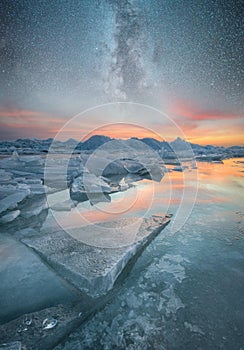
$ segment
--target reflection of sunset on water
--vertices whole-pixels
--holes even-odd
[[[166,172],[160,183],[145,179],[139,182],[135,182],[133,187],[126,191],[115,193],[111,195],[111,202],[105,203],[99,203],[92,207],[88,201],[80,203],[77,207],[70,212],[64,214],[54,213],[60,217],[60,223],[68,228],[88,225],[89,224],[112,220],[116,220],[122,217],[139,216],[148,216],[157,213],[175,212],[179,206],[183,195],[183,191],[190,191],[195,186],[193,173],[189,163],[189,168],[182,172],[174,171]],[[198,181],[199,189],[196,203],[221,203],[228,202],[234,192],[236,195],[236,200],[240,200],[241,193],[236,191],[236,184],[243,186],[244,173],[240,171],[241,165],[237,160],[229,159],[224,161],[224,164],[216,163],[198,162]],[[243,161],[243,159],[238,159],[239,162]],[[186,197],[186,201],[191,199]]]

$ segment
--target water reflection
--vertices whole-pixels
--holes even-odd
[[[145,179],[139,182],[135,182],[133,187],[123,192],[118,192],[111,195],[111,202],[104,202],[98,203],[92,206],[89,201],[83,202],[69,212],[55,212],[55,216],[62,227],[66,228],[79,227],[100,222],[112,220],[116,220],[122,217],[128,217],[135,216],[137,217],[148,216],[156,213],[177,212],[183,195],[183,190],[185,193],[185,205],[191,204],[192,198],[190,194],[195,188],[198,185],[199,189],[196,203],[213,204],[222,203],[232,201],[239,203],[243,202],[243,195],[239,188],[243,189],[244,183],[243,163],[243,159],[231,159],[225,160],[223,164],[198,162],[198,184],[195,181],[195,175],[190,163],[185,165],[189,167],[183,172],[173,171],[167,172],[160,183]],[[187,194],[188,190],[189,196]]]
[[[199,173],[199,192],[198,201],[211,202],[216,202],[214,203],[233,201],[238,204],[241,204],[243,200],[244,174],[243,171],[244,165],[243,158],[238,159],[232,159],[224,160],[223,164],[215,163],[198,163]]]

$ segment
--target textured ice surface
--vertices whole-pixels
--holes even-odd
[[[48,205],[45,196],[35,196],[35,197],[30,199],[21,209],[21,216],[27,219],[31,218],[33,216],[37,216],[45,209],[47,209]]]
[[[194,333],[198,333],[202,335],[206,334],[196,325],[192,325],[192,324],[188,322],[184,322],[185,327],[190,330],[190,331]]]
[[[112,288],[117,278],[126,266],[130,259],[134,257],[152,238],[156,236],[170,220],[163,217],[159,218],[140,219],[136,218],[126,219],[86,226],[81,228],[70,231],[75,239],[63,231],[55,232],[51,234],[46,233],[41,237],[26,239],[21,240],[26,244],[40,254],[41,257],[61,275],[81,290],[93,296],[98,296],[103,294]],[[90,242],[90,245],[84,244],[83,241]]]
[[[140,257],[114,298],[107,306],[71,335],[58,349],[72,350],[83,349],[141,349],[188,349],[242,349],[244,341],[243,336],[243,308],[244,304],[243,277],[243,190],[243,168],[233,162],[229,168],[222,164],[199,164],[199,188],[198,199],[194,209],[181,231],[173,236],[167,228],[151,243]],[[37,301],[41,293],[38,288],[33,298],[29,296],[30,291],[21,289],[24,283],[42,282],[47,276],[38,273],[34,264],[28,260],[28,267],[23,263],[28,255],[27,251],[16,252],[17,261],[5,246],[1,254],[4,263],[11,260],[13,270],[8,270],[10,277],[15,270],[13,283],[17,285],[10,285],[8,299],[15,295],[17,301],[7,303],[10,308],[21,303],[26,312],[28,303]],[[10,175],[3,174],[3,179],[11,178],[6,182],[2,181],[0,185],[7,185],[0,194],[7,195],[14,194],[18,183],[28,185],[37,178],[36,184],[40,184],[41,174],[30,164],[27,173],[27,161],[20,166],[21,160],[14,160],[16,168],[11,166],[7,171]],[[45,224],[40,232],[33,224],[41,215],[33,216],[25,220],[31,227],[19,226],[21,214],[13,221],[7,224],[11,226],[11,234],[18,238],[37,237],[57,231],[57,227],[52,229],[50,222]],[[62,241],[63,236],[53,235],[59,239],[57,244],[63,249],[63,255],[76,256],[79,251],[71,245],[71,251],[65,250],[66,246]],[[45,301],[52,302],[57,289],[50,287],[50,294],[45,290],[54,280],[50,279],[42,290],[47,295]],[[16,208],[2,212],[2,217],[16,210],[27,211],[26,200],[17,204]],[[178,178],[182,173],[172,172],[173,185],[179,186]],[[156,193],[160,204],[164,194],[162,190]],[[29,205],[37,200],[38,195],[28,199]],[[125,175],[126,184],[130,175],[134,180],[138,174]],[[22,273],[30,270],[31,275],[28,279]],[[3,301],[4,293],[0,292],[1,305],[6,305]],[[238,169],[239,175],[232,176],[233,169]],[[53,204],[61,207],[66,200],[61,201]],[[183,175],[190,176],[190,169],[186,169]],[[56,247],[50,242],[49,253]],[[177,211],[177,205],[172,204],[172,212]],[[94,256],[90,255],[88,263],[93,261]],[[54,185],[57,168],[54,174]],[[64,216],[66,212],[58,212]]]
[[[171,235],[167,228],[155,239],[138,260],[131,272],[119,294],[110,305],[100,312],[91,320],[74,332],[57,350],[86,349],[91,350],[95,348],[108,349],[188,349],[243,349],[243,316],[242,309],[244,304],[243,293],[243,237],[239,230],[242,225],[240,209],[236,209],[236,214],[229,210],[230,204],[217,205],[213,203],[207,206],[198,204],[185,225],[176,235]],[[235,204],[235,208],[239,208],[240,204]]]
[[[162,294],[166,299],[166,308],[165,312],[166,316],[169,316],[171,314],[176,314],[176,313],[179,309],[184,307],[184,305],[181,300],[175,293],[172,284],[171,286],[163,291]]]
[[[97,177],[96,175],[89,173],[84,173],[83,176],[82,176],[75,178],[72,184],[71,189],[71,198],[76,199],[81,198],[81,199],[86,195],[87,195],[89,199],[90,194],[96,194],[111,193],[112,189],[108,183],[104,181],[102,177],[101,176]]]
[[[44,320],[42,325],[44,330],[48,330],[53,328],[57,325],[58,321],[55,319],[46,319]]]

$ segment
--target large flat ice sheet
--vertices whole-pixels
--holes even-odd
[[[71,230],[73,237],[62,230],[49,234],[47,233],[40,237],[26,238],[22,240],[25,244],[32,248],[53,268],[63,277],[81,290],[94,297],[104,294],[113,287],[116,280],[127,265],[129,261],[139,253],[169,222],[169,217],[158,216],[147,218],[128,218],[94,225],[90,225],[77,229]],[[101,245],[103,238],[109,243],[110,241],[110,247],[105,247]],[[133,239],[128,239],[128,229],[131,236],[134,233]],[[81,240],[85,238],[86,244]],[[87,244],[88,240],[90,244]]]

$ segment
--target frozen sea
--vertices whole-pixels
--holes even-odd
[[[215,163],[198,163],[198,193],[194,207],[182,228],[177,232],[172,232],[170,224],[148,247],[140,257],[125,280],[119,293],[98,313],[78,329],[73,332],[65,342],[56,347],[57,350],[102,349],[146,349],[191,350],[195,349],[210,350],[220,349],[239,350],[244,349],[244,216],[243,212],[244,194],[244,159],[228,159],[223,164]],[[168,187],[166,178],[154,187],[154,204],[149,207],[154,213],[169,205],[168,211],[176,214],[179,206],[179,199],[182,194],[182,175],[188,178],[188,187],[196,185],[191,177],[192,171],[189,167],[183,172],[171,172],[167,175],[171,181],[173,193],[170,205],[167,200]],[[131,208],[130,215],[145,215],[145,209],[150,201],[152,190],[152,183],[145,180],[137,185],[138,199]],[[133,194],[130,190],[122,194],[127,202]],[[115,198],[114,204],[117,208],[124,203],[119,198]]]
[[[244,348],[244,196],[244,158],[224,160],[223,164],[217,163],[198,162],[196,170],[192,163],[187,163],[184,171],[168,171],[159,183],[145,179],[136,183],[125,192],[118,192],[111,195],[111,202],[104,202],[91,206],[88,201],[79,204],[76,210],[55,212],[56,220],[63,225],[72,226],[80,225],[80,215],[91,223],[131,216],[141,217],[165,212],[174,214],[171,222],[145,250],[108,303],[92,317],[71,333],[69,337],[55,348],[56,350],[103,349],[111,350],[120,349],[190,350],[195,349],[209,350],[213,349],[240,350]],[[0,321],[3,323],[20,315],[59,304],[73,302],[76,298],[76,292],[53,271],[41,263],[41,259],[12,237],[15,233],[14,221],[1,234],[0,267],[0,300],[1,304]],[[51,226],[53,216],[48,214],[43,225]],[[177,232],[173,227],[181,227]],[[175,166],[166,166],[172,170]],[[28,225],[28,220],[22,224]]]

